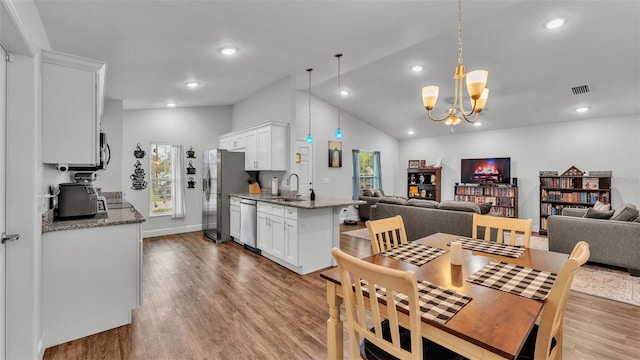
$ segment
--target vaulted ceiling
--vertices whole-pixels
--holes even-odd
[[[446,125],[428,120],[421,102],[421,87],[432,84],[440,86],[440,97],[435,112],[444,113],[453,95],[453,72],[457,62],[457,3],[451,0],[413,1],[396,0],[378,1],[229,1],[35,0],[53,50],[108,62],[106,96],[123,100],[125,109],[159,108],[171,101],[182,106],[230,105],[287,76],[296,75],[298,89],[307,90],[307,68],[314,68],[312,93],[330,103],[337,104],[337,64],[334,54],[343,52],[341,84],[351,93],[339,101],[343,110],[400,139],[409,138],[407,130],[415,130],[414,137],[446,135],[451,131]],[[465,123],[455,127],[456,133],[594,118],[607,118],[632,114],[640,115],[640,3],[636,0],[579,1],[465,0],[463,4],[463,58],[467,70],[484,69],[489,71],[490,97],[479,128]],[[564,26],[554,30],[545,29],[545,21],[557,16],[566,18]],[[217,50],[229,45],[239,48],[237,54],[228,58]],[[590,93],[574,95],[572,87],[588,84]],[[192,79],[201,83],[193,89],[184,85]],[[575,113],[578,106],[590,107],[587,113]],[[412,72],[412,65],[423,65],[422,72]]]

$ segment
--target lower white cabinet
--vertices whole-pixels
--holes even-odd
[[[284,206],[271,204],[262,202],[258,202],[257,209],[257,247],[262,251],[272,255],[280,259],[284,258]]]
[[[240,198],[234,197],[230,197],[230,209],[229,207],[230,215],[230,236],[237,240],[241,239],[240,238]]]
[[[279,264],[299,274],[306,274],[332,265],[332,259],[331,250],[333,246],[334,232],[339,220],[338,212],[334,212],[332,208],[305,209],[296,207],[274,204],[258,201],[257,206],[257,247],[262,251],[262,255]]]
[[[142,247],[141,226],[139,223],[49,232],[42,234],[42,326],[45,335],[45,348],[131,323],[131,311],[141,305]]]

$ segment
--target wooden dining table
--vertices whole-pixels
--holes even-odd
[[[528,248],[519,258],[513,258],[462,249],[462,265],[451,265],[449,244],[462,236],[438,233],[414,241],[414,243],[445,249],[447,253],[420,266],[378,254],[368,257],[363,260],[390,268],[415,271],[418,279],[447,288],[473,298],[444,325],[423,317],[421,331],[423,336],[470,359],[516,359],[536,321],[542,309],[544,302],[468,282],[465,279],[494,260],[510,263],[557,274],[569,255],[565,254]],[[327,323],[328,359],[342,359],[344,351],[343,325],[340,308],[342,301],[342,293],[340,277],[337,267],[321,272],[320,277],[326,280],[330,316]],[[408,328],[408,316],[404,315],[398,320]]]

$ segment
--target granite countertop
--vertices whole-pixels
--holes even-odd
[[[108,218],[91,218],[67,220],[53,220],[53,210],[48,210],[43,214],[42,225],[42,233],[55,231],[70,230],[108,226],[121,225],[125,224],[140,223],[146,221],[146,218],[133,207],[117,208],[117,203],[107,204],[108,212]],[[113,209],[108,206],[113,205]]]
[[[241,198],[277,204],[304,209],[313,209],[326,208],[350,206],[351,205],[365,204],[365,201],[357,200],[315,196],[317,197],[315,201],[310,201],[308,194],[298,200],[294,201],[284,201],[282,196],[275,196],[263,194],[231,194],[229,195]]]

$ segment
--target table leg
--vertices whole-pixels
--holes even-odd
[[[327,301],[329,305],[330,315],[329,319],[327,321],[327,339],[328,359],[332,360],[334,359],[339,360],[343,359],[343,346],[344,342],[343,333],[343,323],[340,316],[340,306],[343,298],[338,295],[340,290],[339,286],[332,282],[327,281]]]

